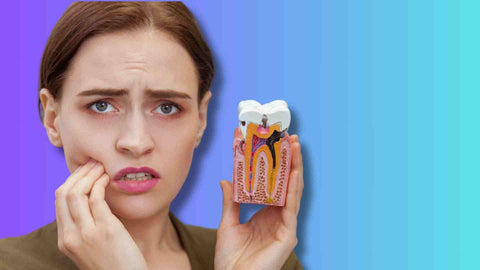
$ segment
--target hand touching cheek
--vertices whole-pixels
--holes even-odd
[[[81,269],[148,269],[145,259],[130,235],[118,218],[112,213],[105,200],[105,189],[110,180],[101,163],[90,160],[85,165],[81,166],[74,172],[67,179],[55,192],[56,199],[55,204],[58,229],[58,245],[60,252],[67,256]]]

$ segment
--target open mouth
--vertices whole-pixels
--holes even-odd
[[[142,167],[138,168],[132,167],[128,167],[121,170],[115,174],[114,180],[117,181],[146,181],[152,179],[156,179],[160,178],[159,174],[153,169],[149,167]]]
[[[125,191],[129,193],[141,193],[146,192],[154,187],[160,179],[160,175],[153,169],[149,167],[142,167],[138,168],[132,167],[128,167],[121,170],[116,174],[114,178],[114,182],[120,189]]]
[[[152,174],[148,173],[132,173],[130,174],[126,174],[122,176],[119,180],[120,181],[143,181],[155,178]]]

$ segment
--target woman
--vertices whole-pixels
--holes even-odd
[[[8,238],[0,240],[0,269],[302,269],[292,249],[297,245],[296,233],[297,219],[303,187],[303,177],[300,148],[297,135],[292,136],[292,173],[285,207],[266,207],[258,212],[246,223],[239,224],[240,205],[232,201],[232,184],[227,181],[220,181],[223,193],[222,222],[217,230],[182,224],[169,210],[170,204],[180,190],[189,172],[194,149],[200,144],[206,125],[208,103],[212,95],[210,89],[214,74],[212,55],[192,14],[181,2],[78,2],[71,5],[56,24],[47,43],[41,63],[39,100],[40,117],[52,144],[63,148],[68,168],[72,173],[55,192],[56,221],[25,236]],[[125,176],[136,177],[132,173],[146,173],[138,182],[127,184]],[[146,190],[137,187],[150,185]]]

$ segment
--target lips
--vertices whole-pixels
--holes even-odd
[[[142,167],[138,168],[132,167],[129,167],[125,168],[116,173],[114,177],[114,181],[119,181],[124,175],[134,173],[142,173],[142,172],[151,174],[155,177],[153,178],[160,178],[159,174],[153,169],[149,167]]]

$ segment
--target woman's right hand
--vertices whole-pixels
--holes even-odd
[[[58,247],[61,253],[67,256],[82,270],[91,269],[147,269],[147,264],[141,252],[128,232],[121,222],[112,212],[104,199],[105,193],[105,187],[109,184],[110,178],[105,172],[102,164],[91,159],[85,165],[81,166],[69,176],[65,183],[58,188],[55,193],[55,203],[58,232]]]

